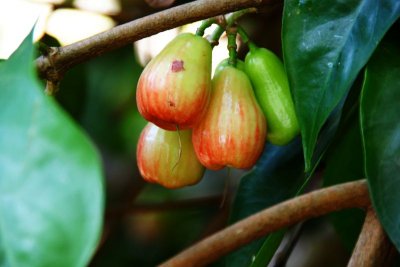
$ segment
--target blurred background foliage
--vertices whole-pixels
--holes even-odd
[[[200,184],[183,189],[169,190],[156,185],[146,184],[140,178],[135,161],[136,145],[140,133],[146,122],[137,111],[135,96],[136,83],[145,63],[181,30],[194,32],[196,26],[184,26],[114,51],[79,65],[67,72],[55,97],[62,106],[82,127],[95,143],[101,152],[106,178],[107,205],[103,232],[100,244],[90,266],[154,266],[197,241],[227,225],[231,216],[231,221],[248,215],[254,207],[240,202],[242,197],[250,203],[254,200],[263,204],[257,210],[273,204],[266,194],[268,190],[247,194],[240,190],[234,206],[233,204],[240,180],[245,171],[233,170],[229,172],[225,169],[217,172],[208,171]],[[0,58],[7,58],[30,29],[32,23],[39,16],[35,30],[36,40],[48,46],[66,45],[118,25],[172,6],[190,1],[156,0],[5,0],[0,3]],[[289,254],[284,262],[285,266],[344,266],[349,257],[355,237],[349,236],[341,223],[352,217],[354,213],[332,215],[333,219],[325,217],[307,222],[298,229],[290,229],[284,240],[292,244]],[[240,21],[254,42],[273,51],[282,57],[281,38],[282,1],[268,6],[258,14],[249,15]],[[253,172],[244,177],[263,180],[266,175],[289,185],[291,176],[299,183],[295,173],[304,178],[303,169],[296,165],[276,166],[272,163],[261,161]],[[341,131],[351,131],[353,140],[341,140],[341,145],[329,152],[328,161],[339,158],[349,150],[359,154],[359,130],[344,126]],[[333,184],[340,182],[329,177],[340,177],[339,172],[355,172],[358,179],[362,166],[358,165],[351,170],[329,167],[326,183]],[[214,52],[213,65],[227,55],[226,44],[222,43]],[[314,176],[313,182],[307,190],[321,186],[323,163]],[[356,210],[357,216],[353,220],[350,232],[359,231],[363,214]],[[248,184],[248,179],[238,188],[257,187],[260,184]],[[239,55],[242,59],[247,51],[246,46],[240,46]],[[230,259],[218,261],[214,266],[224,266]],[[286,193],[276,198],[280,201],[291,196]],[[284,242],[281,247],[283,252],[288,250]],[[268,148],[264,153],[264,157],[270,157]],[[288,149],[290,155],[298,148]],[[303,160],[297,156],[296,162]]]

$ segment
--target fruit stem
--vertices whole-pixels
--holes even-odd
[[[248,45],[250,52],[255,52],[256,48],[257,49],[259,48],[251,41],[250,40],[248,35],[244,29],[239,25],[237,25],[237,30],[239,35],[240,35],[243,42],[244,43]]]
[[[245,15],[249,13],[253,13],[257,12],[257,9],[255,8],[246,8],[248,9],[244,9],[228,14],[226,19],[227,21],[228,26],[230,26],[234,24],[238,19]]]
[[[213,48],[219,44],[219,40],[221,36],[224,32],[225,31],[224,27],[220,26],[217,26],[217,27],[213,32],[208,38],[208,40],[210,43]]]
[[[237,46],[236,42],[237,28],[235,27],[228,27],[226,31],[228,39],[228,46],[227,46],[229,53],[229,60],[228,62],[230,66],[236,67],[237,55],[237,50],[236,52]]]
[[[243,43],[248,44],[249,44],[250,40],[248,35],[244,29],[239,25],[237,25],[237,31],[239,35],[240,35],[243,42]]]
[[[219,42],[218,41],[224,32],[226,28],[233,25],[239,18],[249,13],[253,13],[257,12],[257,8],[249,8],[241,10],[229,14],[225,16],[223,16],[217,17],[215,23],[219,25],[217,27],[209,37],[208,39],[212,46],[213,47],[217,46]],[[222,19],[219,18],[222,17]]]
[[[248,45],[250,52],[255,52],[256,48],[257,50],[258,48],[253,42],[249,41],[248,44]]]
[[[212,24],[216,23],[216,18],[209,18],[207,19],[202,21],[201,25],[200,25],[196,31],[196,35],[202,37],[204,34],[205,30],[211,26]]]

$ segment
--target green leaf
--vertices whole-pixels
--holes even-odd
[[[316,148],[316,152],[313,159],[314,166],[317,166],[320,161],[325,154],[326,150],[331,142],[331,140],[335,133],[339,125],[340,120],[342,111],[341,107],[343,106],[344,102],[343,100],[340,104],[329,117],[325,126],[321,131],[321,137],[318,144]],[[286,229],[273,233],[267,236],[253,259],[251,267],[264,267],[270,262],[279,246],[283,238],[286,233]],[[311,178],[315,170],[314,167],[311,171],[303,175],[303,183],[298,185],[297,186],[297,191],[293,191],[292,194],[287,198],[297,196],[301,194]],[[301,167],[301,164],[298,166]]]
[[[392,43],[382,43],[377,50],[367,66],[361,100],[361,122],[363,143],[365,154],[366,175],[368,180],[373,204],[381,223],[398,250],[400,250],[400,181],[399,177],[400,171],[400,125],[399,114],[400,92],[400,42]]]
[[[306,167],[307,171],[311,169],[311,160],[320,130],[331,113],[338,104],[346,95],[357,74],[364,65],[383,36],[390,26],[400,16],[400,2],[396,0],[351,0],[347,1],[331,0],[324,1],[302,0],[285,0],[282,34],[284,58],[301,130]]]
[[[264,153],[254,169],[243,177],[239,186],[231,215],[231,223],[235,222],[257,212],[287,199],[295,195],[304,182],[303,163],[300,140],[297,138],[289,144],[285,146],[275,146],[267,143]],[[228,256],[226,260],[228,266],[249,266],[263,244],[265,237],[252,243],[242,248]],[[282,233],[272,233],[268,238],[275,246],[279,245],[283,236]],[[271,252],[272,256],[275,250],[270,246]]]
[[[286,229],[282,229],[267,236],[261,247],[254,258],[254,260],[250,266],[251,267],[265,267],[271,260],[275,254],[281,243],[285,235],[287,230]]]
[[[321,130],[317,145],[316,145],[314,154],[311,162],[313,167],[308,173],[309,178],[313,174],[320,161],[321,161],[330,145],[334,136],[335,136],[337,130],[340,124],[341,119],[343,110],[342,109],[345,103],[344,98],[339,104],[333,111],[328,118],[324,126]]]
[[[96,247],[102,225],[103,209],[103,177],[98,153],[86,137],[64,112],[58,107],[52,98],[45,96],[35,75],[33,59],[32,33],[24,41],[19,49],[7,61],[0,63],[0,214],[0,266],[59,267],[86,266]]]
[[[105,148],[114,152],[131,152],[136,150],[136,145],[140,134],[147,122],[142,118],[137,110],[135,97],[136,87],[142,69],[138,64],[135,59],[132,47],[126,47],[101,56],[86,64],[87,90],[87,100],[85,108],[82,112],[82,124],[95,141],[100,144]]]
[[[286,147],[276,147],[267,145],[267,148],[257,166],[250,175],[258,178],[243,180],[241,184],[248,182],[249,186],[238,187],[238,197],[235,203],[244,203],[234,208],[234,212],[241,214],[245,217],[271,205],[276,204],[284,200],[301,194],[313,174],[315,167],[309,172],[303,175],[303,161],[300,143],[298,139]],[[232,265],[236,262],[245,264],[252,261],[251,267],[257,267],[266,266],[272,258],[281,242],[286,230],[282,230],[271,234],[265,238],[254,242],[235,253],[232,257]],[[314,167],[319,163],[325,153],[327,148],[339,125],[342,113],[342,107],[345,103],[343,99],[338,106],[329,117],[321,133],[319,142],[316,147],[316,152],[313,159]],[[249,211],[249,207],[254,204],[246,202],[254,198],[254,194],[252,190],[254,190],[256,196],[260,198],[260,203],[265,203]],[[257,194],[259,185],[260,184],[267,188],[272,187],[267,194],[261,192]],[[279,174],[281,168],[286,168],[287,174]],[[293,168],[297,169],[292,176],[289,172],[294,169]],[[244,190],[248,187],[250,188],[243,192],[240,190]],[[273,175],[268,179],[268,175]],[[290,166],[289,170],[286,166]]]
[[[328,154],[326,162],[326,166],[323,177],[324,181],[324,187],[360,179],[365,177],[364,173],[363,154],[361,139],[361,132],[358,113],[354,112],[351,117],[346,123],[346,126],[339,138],[338,137]],[[361,209],[351,209],[329,214],[329,217],[333,224],[337,232],[343,241],[344,244],[350,252],[354,247],[361,229],[364,220],[365,214]],[[354,109],[354,111],[358,111],[358,109]]]

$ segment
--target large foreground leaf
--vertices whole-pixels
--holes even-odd
[[[346,94],[361,68],[362,68],[389,27],[400,16],[400,1],[396,0],[329,0],[325,1],[303,0],[285,0],[282,35],[285,64],[295,104],[301,130],[306,166],[306,170],[312,169],[311,161],[318,135],[327,118]]]
[[[304,183],[303,162],[299,137],[286,146],[275,146],[268,143],[261,158],[253,170],[242,178],[234,204],[231,216],[231,222],[235,222],[268,207],[283,201],[295,195]],[[260,259],[270,258],[273,254],[283,237],[283,232],[279,232],[271,234],[267,237],[256,241],[240,249],[236,252],[231,254],[227,259],[227,266],[233,267],[238,266],[249,266],[253,260],[257,259],[258,252],[263,245],[264,241],[267,242]]]
[[[381,222],[386,231],[398,250],[400,250],[400,147],[400,119],[399,115],[400,99],[400,42],[394,43],[382,43],[374,55],[367,67],[361,101],[361,117],[363,141],[365,153],[366,175],[368,179],[370,190],[372,194],[372,201]]]
[[[35,76],[33,57],[32,35],[29,35],[10,60],[0,63],[0,266],[33,267],[72,267],[86,266],[97,244],[102,223],[103,205],[103,180],[98,153],[84,135],[54,102],[51,98],[44,95]]]

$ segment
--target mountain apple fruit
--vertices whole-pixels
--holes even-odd
[[[185,129],[190,128],[201,119],[208,105],[211,87],[211,46],[208,41],[201,37],[188,33],[184,33],[179,35],[174,39],[154,58],[150,61],[143,71],[139,79],[136,94],[137,104],[139,111],[145,119],[167,130]]]
[[[255,164],[264,148],[266,133],[266,120],[257,102],[252,89],[251,84],[246,74],[242,71],[230,66],[226,66],[213,78],[210,104],[205,115],[198,125],[193,128],[193,133],[192,140],[197,155],[201,163],[206,167],[210,169],[217,170],[226,166],[246,169],[251,167]]]
[[[282,62],[274,53],[264,48],[257,48],[254,44],[249,43],[250,50],[245,59],[245,70],[251,81],[258,101],[263,111],[268,123],[268,133],[267,138],[272,144],[281,145],[285,145],[295,137],[300,131],[290,90],[287,76]]]
[[[145,180],[149,182],[156,183],[168,188],[178,188],[197,183],[202,177],[205,169],[198,160],[194,151],[193,145],[191,140],[192,134],[191,130],[173,131],[164,130],[149,122],[141,133],[137,147],[137,161],[140,173]]]

